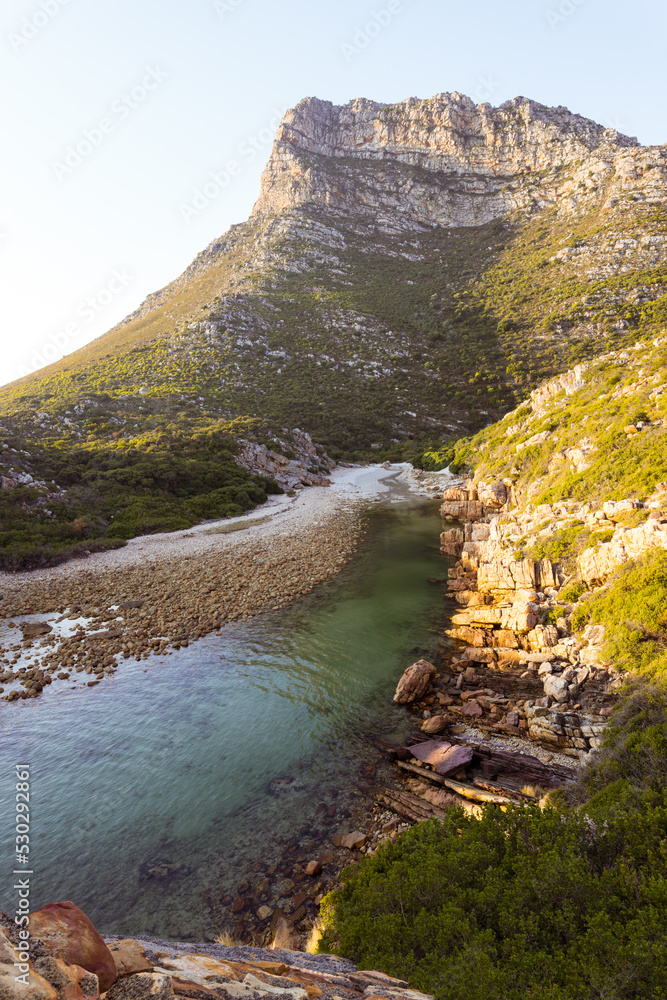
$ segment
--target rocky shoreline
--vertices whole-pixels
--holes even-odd
[[[558,568],[546,560],[511,560],[502,537],[512,498],[506,485],[497,483],[490,487],[462,481],[444,491],[442,516],[456,521],[441,534],[441,554],[458,559],[455,566],[431,584],[441,587],[452,626],[443,632],[441,644],[407,670],[393,700],[406,705],[416,725],[400,748],[376,742],[353,779],[362,793],[355,808],[339,810],[334,799],[321,803],[321,830],[297,829],[291,838],[280,841],[281,859],[275,864],[258,863],[232,894],[204,900],[230,938],[260,947],[274,944],[291,951],[303,949],[316,921],[322,896],[338,885],[341,871],[356,858],[373,852],[413,823],[443,816],[443,810],[457,805],[475,813],[485,803],[538,802],[549,790],[575,778],[574,765],[594,751],[613,706],[621,676],[608,665],[597,663],[596,634],[581,643],[571,635],[567,621],[545,626],[543,620],[555,606],[563,580]],[[362,539],[358,507],[351,506],[327,521],[327,542],[341,538],[347,556]],[[310,553],[322,551],[321,532],[314,523],[296,539],[289,537],[286,543],[311,556],[298,561],[317,581],[318,565]],[[272,550],[272,539],[259,535],[241,550],[253,549],[255,567]],[[413,475],[414,485],[424,496],[442,490],[442,477]],[[130,622],[145,615],[143,606],[124,609]],[[155,646],[150,641],[132,654],[138,659],[149,655]],[[164,587],[171,562],[167,561],[154,584]],[[285,548],[273,548],[273,565],[284,559]],[[108,586],[128,579],[121,573],[117,578],[104,575]],[[170,874],[155,870],[146,877],[168,879]],[[229,566],[221,561],[218,573]]]
[[[427,1000],[426,995],[410,989],[406,982],[372,970],[358,970],[354,964],[330,955],[310,955],[278,948],[270,950],[219,945],[192,945],[149,939],[102,938],[86,915],[68,900],[50,904],[30,914],[29,938],[25,929],[19,930],[9,916],[0,913],[0,994],[4,1000],[97,1000],[106,996],[110,1000],[174,1000],[178,997],[194,1000],[294,1000]],[[17,956],[25,956],[25,940],[29,940],[29,960],[23,963],[21,982],[15,977]]]

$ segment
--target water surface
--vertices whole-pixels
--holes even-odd
[[[407,713],[390,702],[399,675],[415,657],[414,647],[435,648],[442,619],[443,587],[427,583],[427,577],[445,577],[447,563],[437,552],[439,525],[436,503],[415,501],[382,504],[369,513],[369,538],[362,552],[335,580],[322,585],[294,609],[228,627],[170,656],[123,662],[118,673],[95,688],[64,690],[48,698],[0,706],[0,767],[4,818],[0,862],[7,873],[13,871],[11,796],[14,764],[30,761],[32,774],[32,823],[33,907],[58,899],[73,899],[103,932],[203,940],[219,929],[220,902],[244,877],[281,853],[279,841],[300,833],[304,844],[322,845],[335,831],[348,829],[359,801],[359,765],[373,757],[365,736],[397,737],[406,729]],[[181,866],[176,876],[160,881],[146,876],[158,864]],[[0,901],[3,910],[13,911],[15,902],[8,877]],[[334,804],[335,814],[323,824],[324,810]]]

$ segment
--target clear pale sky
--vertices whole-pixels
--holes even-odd
[[[204,246],[250,212],[280,113],[308,95],[343,103],[361,95],[384,103],[456,90],[495,105],[520,94],[550,105],[561,105],[654,145],[667,141],[665,46],[667,10],[659,0],[506,0],[456,0],[380,0],[376,2],[289,0],[4,0],[0,14],[2,100],[0,114],[3,154],[0,158],[0,385],[68,353],[109,329],[150,293],[177,276]],[[211,180],[218,173],[219,189],[211,184],[192,212],[194,194]],[[239,167],[227,183],[224,172],[232,160]]]

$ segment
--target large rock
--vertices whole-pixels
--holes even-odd
[[[407,668],[399,682],[393,700],[399,704],[411,702],[423,696],[430,687],[436,674],[436,667],[424,658]]]
[[[551,674],[545,676],[544,683],[544,690],[545,694],[553,698],[560,703],[567,702],[569,695],[568,681],[564,677]]]
[[[44,622],[24,622],[20,624],[20,627],[24,640],[30,640],[52,632],[52,626]]]
[[[469,747],[461,746],[455,746],[446,742],[434,741],[429,741],[411,747],[410,751],[415,758],[433,766],[435,771],[443,776],[453,773],[471,762],[474,753]]]
[[[361,849],[368,842],[368,835],[361,831],[356,831],[343,836],[340,842],[341,846],[350,850]]]
[[[463,521],[475,521],[480,520],[486,516],[486,509],[484,505],[481,501],[461,500],[455,500],[451,501],[444,501],[440,509],[441,516]]]
[[[30,914],[30,929],[32,938],[41,940],[48,951],[61,959],[68,965],[76,965],[97,975],[101,992],[107,991],[117,978],[116,968],[112,954],[88,917],[70,901],[63,901],[49,904]]]
[[[442,731],[453,721],[451,716],[440,714],[427,719],[422,723],[421,728],[422,732],[429,734],[434,734]]]
[[[140,972],[151,971],[154,967],[147,957],[144,949],[140,942],[133,939],[123,939],[109,944],[108,946],[113,958],[118,976],[122,976]]]
[[[31,969],[25,974],[15,966],[12,962],[0,962],[0,1000],[59,1000],[58,993],[50,983]]]
[[[491,484],[480,483],[478,486],[478,497],[488,508],[498,510],[506,504],[508,499],[508,491],[506,486],[503,481],[499,480]]]
[[[57,993],[59,1000],[99,1000],[100,994],[98,978],[95,974],[84,969],[77,965],[68,965],[63,960],[52,955],[48,955],[36,959],[33,964],[34,970],[52,985]]]

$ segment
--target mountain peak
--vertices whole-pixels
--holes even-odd
[[[638,141],[561,107],[550,108],[520,95],[495,108],[488,104],[476,105],[470,97],[454,91],[423,100],[413,97],[395,104],[382,104],[360,97],[341,106],[309,96],[284,115],[262,181],[262,189],[252,214],[266,216],[303,203],[318,203],[358,211],[395,210],[398,205],[418,222],[448,225],[476,225],[501,216],[528,201],[520,187],[528,174],[553,172],[587,158],[608,160],[626,149],[639,147]],[[381,161],[384,168],[380,185],[376,170],[371,189],[367,182],[368,160]],[[553,190],[554,202],[560,196]]]

